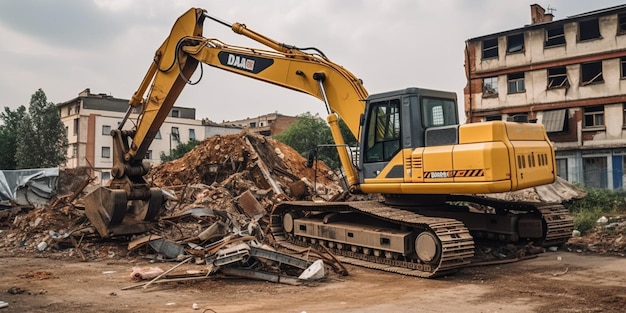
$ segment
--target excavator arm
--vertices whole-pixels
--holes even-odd
[[[303,49],[280,43],[256,32],[239,23],[231,24],[209,15],[202,9],[192,8],[177,19],[170,34],[156,52],[152,63],[137,90],[129,101],[129,108],[118,128],[112,131],[113,143],[113,156],[112,179],[110,186],[97,189],[85,198],[87,215],[95,225],[102,237],[141,232],[145,231],[141,226],[156,217],[161,205],[162,197],[159,191],[149,187],[143,178],[150,168],[142,161],[149,147],[186,84],[196,84],[190,80],[200,63],[311,95],[323,101],[329,114],[327,118],[349,184],[354,190],[359,183],[358,176],[345,146],[338,124],[338,115],[342,118],[354,136],[359,137],[360,121],[368,94],[359,79],[346,69],[328,59],[325,55],[315,48]],[[234,32],[254,40],[270,48],[266,50],[230,45],[216,39],[202,37],[204,18],[209,18],[231,28]],[[134,130],[122,130],[131,113],[140,109]]]

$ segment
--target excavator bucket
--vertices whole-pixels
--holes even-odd
[[[150,198],[146,200],[128,200],[125,191],[120,189],[113,189],[106,187],[99,187],[84,197],[85,211],[87,216],[102,238],[142,233],[148,231],[151,223],[158,215],[162,207],[163,201],[163,196],[161,190],[157,188],[150,188]]]

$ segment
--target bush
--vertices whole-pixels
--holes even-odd
[[[622,191],[615,191],[607,189],[585,188],[587,195],[580,199],[573,200],[567,205],[570,211],[574,213],[592,209],[598,209],[602,212],[622,212],[626,211],[626,192]]]
[[[587,193],[585,197],[573,200],[565,204],[573,215],[574,219],[574,228],[584,234],[594,229],[596,225],[596,221],[605,213],[615,213],[626,212],[626,192],[622,191],[616,191],[605,189],[589,188],[585,188]]]
[[[574,229],[575,229],[581,232],[581,234],[585,234],[589,232],[595,228],[597,220],[602,216],[602,212],[599,208],[595,207],[577,212],[573,214],[574,220]]]

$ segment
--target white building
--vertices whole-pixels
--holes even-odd
[[[120,99],[104,94],[91,94],[89,89],[85,89],[75,98],[65,102],[57,104],[68,138],[67,161],[65,167],[72,168],[87,166],[95,169],[94,175],[103,180],[109,179],[112,165],[112,138],[110,134],[112,129],[117,128],[129,106],[127,99]],[[154,165],[159,164],[161,152],[167,155],[180,143],[185,143],[192,139],[203,141],[206,137],[206,132],[201,120],[195,120],[195,108],[173,107],[152,143],[145,160]],[[133,128],[137,117],[137,112],[133,112],[123,129],[129,130]]]
[[[531,24],[516,29],[508,30],[467,40],[465,62],[467,82],[464,92],[465,110],[468,122],[521,118],[543,123],[556,149],[558,175],[572,182],[579,182],[588,187],[623,189],[626,184],[626,80],[626,5],[622,5],[572,16],[556,21],[550,11],[546,12],[540,5],[532,4],[531,9]]]

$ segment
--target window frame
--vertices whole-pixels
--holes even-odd
[[[112,129],[110,125],[102,125],[102,135],[111,135],[111,131]]]
[[[520,72],[516,73],[513,73],[507,74],[507,90],[508,94],[511,94],[522,93],[526,92],[525,85],[525,72]],[[511,87],[512,82],[515,86],[514,90],[513,91]]]
[[[108,146],[102,146],[101,149],[101,158],[105,158],[107,159],[111,158],[111,148]]]
[[[621,68],[620,77],[622,79],[626,79],[626,57],[621,57],[620,60],[620,70]]]
[[[483,78],[483,94],[482,92],[483,97],[497,97],[499,93],[498,88],[498,76],[495,76],[491,77]],[[493,87],[487,87],[486,88],[488,80],[489,81],[493,82],[489,85],[492,86],[495,81],[495,88]],[[493,92],[488,92],[489,89],[493,90]]]
[[[623,117],[622,128],[626,128],[626,102],[624,102],[623,104],[622,102],[623,108]],[[625,169],[626,171],[626,168]]]
[[[525,51],[525,38],[524,33],[519,33],[521,34],[515,34],[507,36],[507,54],[511,54],[522,53]],[[521,37],[521,46],[518,47],[518,45],[512,46],[512,41],[517,42],[520,38],[518,37]],[[515,50],[512,49],[515,48]],[[512,40],[514,39],[515,41]]]
[[[557,174],[557,176],[558,176],[566,180],[568,179],[568,159],[566,158],[556,158],[556,162],[555,166]],[[565,173],[561,173],[560,169],[564,169]]]
[[[482,45],[481,49],[482,53],[482,59],[489,59],[498,58],[499,56],[499,52],[498,50],[499,46],[499,42],[498,38],[494,38],[492,39],[488,39],[481,41],[481,45]],[[487,43],[495,42],[495,45],[491,45],[487,47],[485,43]],[[491,55],[492,51],[494,51],[495,49],[495,54]],[[485,53],[488,52],[490,53]]]
[[[196,138],[195,129],[191,128],[190,128],[188,132],[189,132],[189,140],[196,140]]]
[[[589,62],[580,64],[580,86],[585,86],[595,84],[599,84],[604,83],[603,74],[603,63],[600,59],[600,61]],[[592,72],[590,75],[589,72],[595,69],[592,67],[597,67],[599,63],[600,73]]]
[[[554,67],[546,69],[548,84],[546,89],[553,89],[566,88],[570,86],[567,74],[567,66],[561,66],[559,67]],[[562,70],[562,72],[559,71]]]
[[[618,15],[617,34],[617,35],[621,35],[626,34],[626,13],[621,13],[619,14]]]
[[[586,20],[580,21],[576,24],[578,24],[578,30],[577,37],[579,42],[594,40],[603,38],[601,37],[599,18],[593,18]],[[585,31],[583,34],[583,27],[585,28],[584,31]],[[583,37],[584,34],[584,39]]]
[[[563,25],[558,25],[560,26],[545,29],[545,33],[544,48],[548,48],[562,46],[566,44],[566,40],[565,36],[564,27]]]
[[[605,116],[604,118],[605,113],[603,104],[596,106],[588,106],[583,108],[583,129],[596,129],[605,127]]]
[[[171,127],[171,131],[170,136],[171,136],[170,138],[180,143],[181,141],[179,129],[178,127]]]

